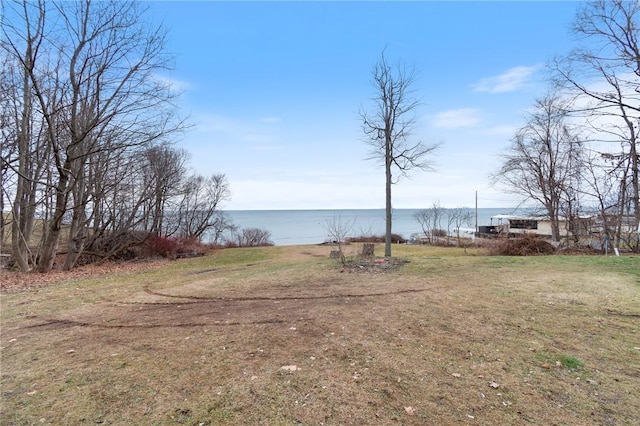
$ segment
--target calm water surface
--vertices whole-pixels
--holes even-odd
[[[254,227],[268,230],[275,245],[285,245],[318,244],[328,240],[327,223],[331,223],[336,218],[340,218],[342,223],[353,223],[351,235],[384,235],[385,223],[384,217],[385,213],[384,209],[355,209],[353,210],[242,210],[224,211],[234,224],[242,228]],[[401,235],[405,238],[409,238],[412,234],[421,232],[420,225],[413,215],[421,209],[393,209],[393,233]],[[478,225],[489,225],[491,216],[499,214],[514,214],[515,209],[505,208],[483,208],[478,210]],[[475,229],[475,212],[472,208],[472,223],[465,227],[471,230]],[[444,216],[441,228],[446,229],[448,220]]]

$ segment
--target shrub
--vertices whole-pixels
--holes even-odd
[[[269,231],[258,228],[246,228],[239,231],[235,230],[232,232],[231,236],[225,239],[225,247],[229,248],[238,247],[252,247],[271,246],[275,244],[271,240],[271,235]]]
[[[535,234],[526,234],[521,237],[505,240],[499,243],[491,249],[491,254],[496,255],[513,256],[549,255],[555,253],[555,247],[548,242],[538,238]]]
[[[191,253],[189,254],[197,253],[201,255],[208,251],[207,246],[201,243],[198,239],[194,238],[185,239],[164,237],[160,236],[152,236],[147,241],[147,247],[152,254],[164,257],[173,257],[181,255],[179,254]]]
[[[269,246],[273,245],[270,232],[266,230],[257,228],[248,228],[242,230],[242,241],[244,246],[249,247]]]
[[[433,229],[431,232],[432,235],[436,237],[446,237],[447,235],[447,231],[443,229]]]
[[[131,260],[143,255],[141,248],[150,235],[146,232],[140,231],[122,230],[124,231],[117,231],[107,232],[95,237],[88,243],[80,257],[77,261],[76,265],[90,264],[108,258],[112,260]]]
[[[348,243],[385,243],[385,235],[368,235],[366,236],[359,236],[347,238]],[[408,241],[399,234],[391,234],[391,239],[392,243],[397,244],[404,244]]]
[[[177,253],[203,253],[208,251],[208,247],[196,238],[189,238],[187,239],[177,239],[178,246],[177,249]]]
[[[168,257],[173,256],[177,253],[179,245],[177,239],[158,236],[153,236],[148,239],[147,244],[152,253],[159,255],[163,257]]]
[[[349,237],[346,239],[346,243],[375,243],[384,242],[384,237],[373,235],[363,235],[359,236]]]

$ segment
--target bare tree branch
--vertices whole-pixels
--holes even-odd
[[[429,157],[436,151],[438,145],[425,145],[421,142],[409,143],[415,124],[415,111],[421,103],[414,97],[414,87],[416,75],[414,70],[403,65],[398,65],[395,69],[387,62],[383,52],[380,59],[372,69],[372,84],[375,94],[372,100],[374,106],[372,111],[361,110],[360,115],[365,141],[372,148],[368,159],[378,160],[384,165],[385,173],[386,205],[386,221],[385,256],[391,256],[392,222],[391,186],[399,182],[399,176],[408,176],[409,171],[416,168],[426,170],[432,170],[432,164]],[[393,174],[394,170],[401,174],[396,178]]]

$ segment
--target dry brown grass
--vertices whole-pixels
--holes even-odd
[[[432,425],[483,424],[636,424],[640,416],[640,276],[640,257],[617,258],[560,256],[528,258],[484,257],[470,250],[403,246],[394,247],[394,254],[411,262],[391,272],[350,272],[328,258],[330,247],[300,246],[225,250],[208,257],[175,262],[143,271],[122,272],[95,278],[63,282],[33,290],[3,293],[2,298],[2,412],[2,424],[327,424],[425,424]],[[572,370],[557,361],[576,359],[584,365]]]

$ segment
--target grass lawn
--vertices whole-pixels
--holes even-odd
[[[82,424],[209,425],[223,424],[308,425],[460,425],[538,424],[543,425],[637,425],[640,421],[640,257],[589,256],[487,257],[475,252],[419,246],[394,246],[394,255],[410,261],[400,268],[383,272],[341,268],[329,255],[330,248],[321,245],[222,250],[205,257],[181,260],[151,269],[62,282],[37,289],[1,293],[1,424],[11,425],[49,424],[62,425]]]

